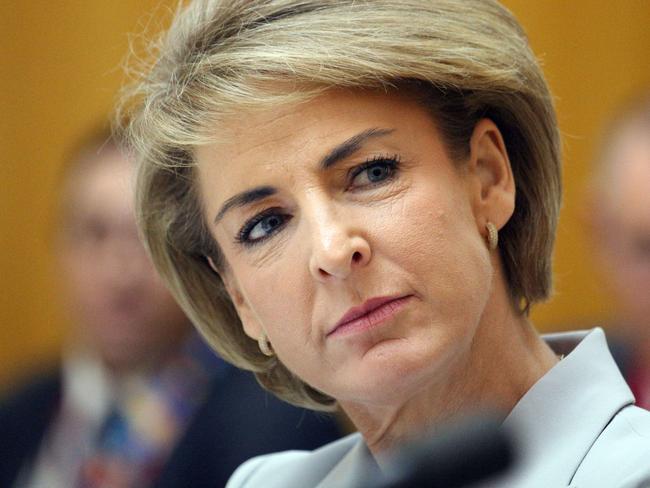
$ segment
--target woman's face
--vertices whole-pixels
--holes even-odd
[[[443,382],[468,354],[491,288],[492,267],[477,213],[477,195],[482,175],[450,159],[430,114],[409,97],[383,93],[331,91],[305,104],[244,114],[218,131],[223,142],[199,148],[196,153],[201,196],[210,230],[223,252],[227,268],[223,275],[248,335],[255,339],[264,331],[281,361],[308,384],[340,400],[373,404],[389,404],[431,381]]]

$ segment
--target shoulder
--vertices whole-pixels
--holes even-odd
[[[61,393],[61,380],[60,371],[53,373],[36,376],[17,387],[5,393],[0,401],[0,416],[5,420],[10,417],[17,416],[22,416],[47,410],[47,407],[54,407],[60,399]],[[1,426],[5,422],[0,422]]]
[[[269,453],[291,450],[312,450],[340,438],[341,433],[335,419],[331,416],[298,408],[281,401],[262,389],[251,373],[225,365],[219,375],[215,377],[207,387],[204,398],[182,437],[173,450],[161,479],[160,486],[172,486],[180,480],[187,480],[186,486],[224,486],[231,475],[246,460]]]
[[[342,433],[334,416],[320,412],[314,412],[291,405],[278,399],[262,388],[251,373],[230,367],[226,373],[212,382],[197,418],[203,424],[202,431],[208,428],[216,429],[224,443],[231,451],[235,445],[240,448],[242,458],[237,462],[237,466],[244,460],[260,454],[289,450],[311,450],[340,438]],[[215,410],[219,412],[218,416],[214,415]],[[208,442],[214,443],[214,438]]]
[[[242,465],[237,469],[227,484],[227,488],[303,488],[317,485],[345,456],[351,449],[362,441],[360,434],[354,433],[313,451],[289,451],[255,457]]]
[[[605,428],[595,442],[583,460],[574,478],[574,486],[584,486],[631,487],[650,486],[650,412],[631,405],[622,409]]]
[[[42,438],[57,410],[61,394],[61,376],[57,373],[35,378],[29,382],[5,395],[0,403],[0,451],[3,455],[0,461],[0,486],[11,486],[24,462],[34,456]]]

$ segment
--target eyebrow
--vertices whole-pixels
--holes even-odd
[[[253,203],[273,195],[278,191],[274,188],[269,186],[260,186],[240,193],[228,199],[223,205],[217,214],[214,220],[215,225],[220,221],[221,221],[226,213],[233,208],[240,207]]]
[[[320,170],[326,170],[355,152],[369,139],[383,136],[394,132],[394,129],[371,128],[353,136],[336,146],[326,155],[320,160],[319,164]],[[264,199],[277,193],[277,189],[270,186],[260,186],[237,194],[226,201],[221,207],[213,221],[215,225],[221,221],[227,212],[236,207],[242,207],[247,205]]]
[[[324,170],[332,166],[341,160],[349,156],[355,152],[361,147],[363,143],[370,139],[386,135],[394,132],[394,129],[371,128],[353,136],[335,147],[324,157],[320,160],[320,168]]]

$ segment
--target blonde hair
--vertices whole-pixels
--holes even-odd
[[[516,212],[501,232],[500,249],[513,303],[526,313],[531,304],[549,297],[551,286],[551,256],[560,202],[560,145],[552,99],[524,32],[511,14],[494,0],[196,0],[178,11],[168,32],[157,41],[158,54],[149,72],[127,93],[124,103],[138,107],[130,114],[129,137],[139,162],[137,213],[142,232],[156,266],[191,319],[214,348],[228,361],[255,372],[262,385],[290,403],[318,409],[332,409],[336,401],[301,381],[276,359],[263,356],[254,341],[246,336],[219,276],[208,266],[206,255],[223,267],[219,248],[207,230],[195,180],[193,148],[213,140],[222,119],[240,111],[309,99],[332,87],[388,90],[416,86],[442,133],[451,154],[459,158],[467,153],[470,135],[477,121],[488,116],[498,125],[506,142],[517,186]]]

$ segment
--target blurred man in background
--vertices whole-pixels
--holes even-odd
[[[261,390],[252,376],[226,365],[205,346],[154,271],[137,236],[131,201],[132,163],[105,131],[86,139],[76,151],[62,178],[59,218],[53,246],[72,324],[59,369],[34,381],[0,404],[0,487],[79,488],[210,487],[222,487],[233,470],[247,458],[261,453],[294,448],[311,449],[334,439],[339,432],[333,420],[283,404]]]
[[[619,344],[613,351],[637,399],[637,404],[645,408],[650,408],[650,93],[645,98],[637,99],[617,116],[609,126],[603,141],[589,211],[597,254],[618,306],[618,315],[612,331]]]

